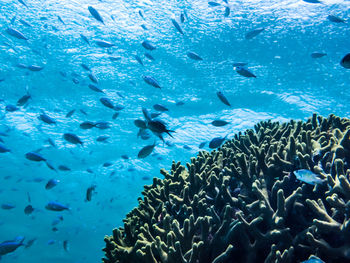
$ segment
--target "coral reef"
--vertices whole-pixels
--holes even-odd
[[[349,181],[350,167],[350,120],[332,115],[326,118],[314,114],[307,122],[292,121],[282,124],[270,121],[258,123],[254,128],[238,134],[228,141],[220,148],[209,153],[202,151],[185,166],[174,162],[170,171],[160,170],[165,179],[153,178],[153,184],[144,187],[143,198],[138,199],[139,205],[130,212],[124,220],[124,228],[113,229],[113,236],[105,236],[104,263],[129,262],[195,263],[256,262],[299,262],[308,259],[310,255],[316,255],[326,262],[350,262],[350,185]],[[312,185],[297,180],[292,172],[299,169],[308,169],[323,179],[323,183]]]

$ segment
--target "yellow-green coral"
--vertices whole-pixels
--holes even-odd
[[[144,187],[143,198],[139,198],[139,206],[131,211],[124,221],[124,227],[113,230],[113,235],[105,238],[105,263],[128,262],[196,263],[255,262],[296,262],[308,259],[313,254],[328,262],[350,262],[350,185],[349,181],[350,167],[350,120],[330,115],[327,119],[315,114],[307,122],[293,121],[281,124],[277,122],[260,122],[253,129],[238,134],[220,148],[209,153],[202,151],[185,166],[173,162],[171,171],[161,170],[164,179],[153,178],[153,185]],[[291,172],[298,169],[308,169],[325,179],[324,183],[313,186],[297,181]]]

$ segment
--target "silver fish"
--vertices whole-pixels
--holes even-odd
[[[19,39],[28,40],[28,38],[24,36],[21,32],[11,27],[8,27],[6,31],[8,34]]]
[[[301,181],[311,185],[319,184],[323,182],[325,180],[320,179],[318,175],[309,170],[305,169],[301,169],[293,172],[293,173],[299,181]]]
[[[265,28],[261,27],[263,28],[258,28],[248,32],[245,36],[245,39],[249,39],[248,40],[253,38],[255,37],[265,30]]]
[[[98,21],[104,24],[104,22],[101,16],[97,10],[91,6],[88,6],[88,9],[91,15]]]

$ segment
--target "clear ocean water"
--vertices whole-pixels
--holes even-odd
[[[314,111],[325,116],[333,113],[342,117],[350,117],[350,95],[349,90],[350,70],[341,66],[340,61],[350,50],[350,0],[324,0],[320,3],[310,3],[300,0],[254,0],[228,1],[216,0],[219,6],[208,5],[208,1],[122,0],[73,0],[0,0],[0,136],[1,142],[10,152],[0,154],[0,242],[24,235],[25,242],[36,239],[29,248],[20,247],[15,252],[2,256],[1,262],[58,262],[87,263],[100,262],[103,256],[104,236],[112,234],[112,229],[122,225],[122,219],[135,206],[145,184],[150,184],[161,168],[170,169],[172,160],[186,162],[199,152],[199,144],[220,136],[232,137],[234,133],[250,128],[259,121],[269,119],[283,121],[309,118]],[[170,109],[159,116],[174,133],[172,138],[164,134],[165,144],[153,134],[147,141],[137,137],[138,129],[134,124],[134,119],[143,119],[142,107],[154,113],[153,104],[161,104]],[[255,74],[257,78],[247,78],[238,74],[231,65],[238,62],[248,63],[245,67]],[[85,121],[108,121],[111,128],[80,129],[80,124]],[[98,81],[97,85],[105,94],[89,89],[88,85],[93,83],[81,63],[87,65]],[[100,102],[101,97],[109,98],[113,104],[124,107],[116,118],[111,118],[116,111],[107,107]],[[152,154],[144,159],[136,158],[141,147],[157,143]],[[53,211],[44,208],[51,200],[68,206],[71,210]],[[75,133],[83,141],[83,145],[72,144],[63,138],[63,133]],[[25,157],[28,152],[38,153],[45,158],[52,169],[43,161],[35,162]],[[11,111],[7,105],[14,105],[25,94],[32,96],[26,103]],[[141,76],[152,76],[160,83],[161,89],[148,85]],[[87,9],[92,5],[102,17],[104,24],[96,20]],[[222,103],[215,94],[220,90],[230,102],[231,108]],[[37,118],[44,113],[55,120],[57,124],[49,124]],[[252,39],[246,39],[244,35],[258,28],[265,29]],[[89,203],[85,200],[87,189],[95,184],[96,188]],[[146,39],[157,48],[149,52],[140,44]],[[210,125],[214,119],[229,121],[228,125],[221,127]],[[346,23],[335,23],[326,18],[329,14],[344,19]],[[44,189],[49,179],[58,179],[59,183],[51,189]],[[21,33],[28,41],[8,33],[9,27]],[[115,45],[109,48],[101,47],[94,41],[107,41]],[[193,60],[187,56],[187,52],[195,52],[204,60]],[[185,34],[180,34],[172,23],[172,17],[178,22]],[[95,141],[101,134],[110,136],[106,142]],[[313,52],[326,53],[322,58],[311,58]],[[30,214],[25,214],[24,210],[30,204],[35,210]],[[145,56],[145,51],[153,56],[154,62]],[[68,167],[69,171],[58,169],[61,164]],[[81,34],[87,37],[90,45],[82,39]],[[75,110],[72,116],[67,118],[66,113]],[[230,14],[225,14],[225,7],[230,7]],[[139,55],[143,66],[134,58]],[[184,23],[180,21],[180,14],[184,14]],[[209,150],[207,142],[204,149]],[[64,249],[65,240],[68,247]]]

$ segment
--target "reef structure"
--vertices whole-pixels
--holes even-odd
[[[292,120],[286,123],[267,121],[258,123],[254,128],[235,135],[222,146],[211,152],[202,151],[185,166],[173,162],[170,172],[161,170],[164,179],[154,178],[152,185],[144,186],[143,198],[138,198],[139,205],[130,212],[123,221],[125,226],[113,231],[113,235],[104,237],[106,242],[104,263],[130,262],[151,263],[212,263],[240,262],[248,263],[265,262],[300,262],[308,259],[310,255],[315,255],[327,263],[350,262],[350,124],[350,120],[331,115],[327,119],[315,114],[305,122]],[[299,169],[307,169],[321,178],[323,183],[309,184],[296,179],[292,172]]]

